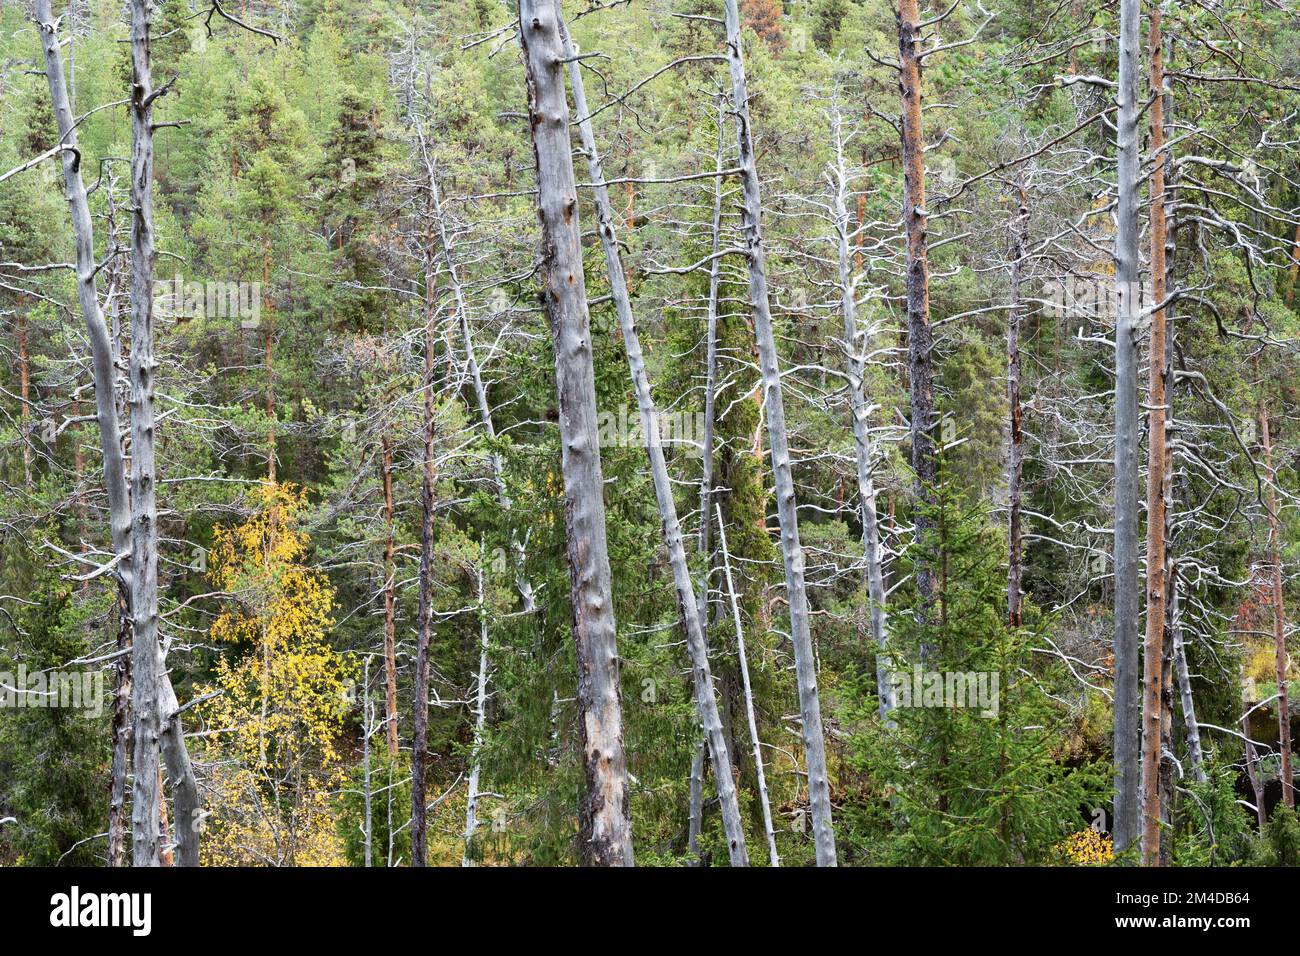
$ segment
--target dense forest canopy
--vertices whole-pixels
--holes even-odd
[[[1300,10],[1292,0],[897,0],[0,0],[0,862],[9,865],[1264,865],[1296,862],[1289,649],[1300,608]]]

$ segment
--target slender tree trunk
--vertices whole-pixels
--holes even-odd
[[[706,373],[704,407],[704,427],[700,492],[699,552],[705,568],[697,602],[701,625],[707,635],[708,619],[707,612],[709,579],[712,557],[710,534],[713,494],[714,447],[716,421],[718,300],[720,279],[720,257],[722,218],[724,140],[726,124],[724,99],[719,97],[716,122],[717,138],[712,215],[710,262],[706,324]]]
[[[689,812],[687,850],[691,866],[698,866],[702,863],[699,845],[699,838],[702,831],[703,813],[703,784],[706,760],[708,751],[706,740],[700,739],[696,745],[692,759],[689,781]]]
[[[911,461],[916,483],[915,495],[919,505],[914,523],[917,558],[914,564],[922,625],[927,619],[934,600],[933,572],[923,541],[931,525],[926,509],[933,504],[933,487],[937,477],[934,437],[935,417],[933,385],[933,338],[930,323],[926,194],[922,108],[921,27],[917,0],[899,0],[897,14],[900,59],[901,145],[904,176],[903,223],[906,236],[905,262],[910,408]]]
[[[1135,337],[1139,309],[1138,180],[1138,65],[1140,42],[1140,0],[1121,0],[1117,134],[1117,171],[1118,197],[1115,251],[1118,306],[1115,335],[1115,459],[1114,571],[1115,585],[1114,632],[1114,751],[1116,787],[1112,833],[1117,852],[1125,849],[1139,836],[1140,742],[1141,733],[1137,625],[1139,610],[1138,548],[1138,449],[1137,370]]]
[[[1179,608],[1179,590],[1175,574],[1173,598],[1173,622],[1172,635],[1175,660],[1175,668],[1184,720],[1188,755],[1194,778],[1199,784],[1206,781],[1205,762],[1192,691],[1190,675]]]
[[[842,125],[838,96],[833,111],[833,131],[836,153],[833,208],[836,226],[842,326],[854,440],[859,513],[861,523],[871,632],[877,655],[876,671],[879,714],[888,723],[890,713],[895,707],[894,686],[889,677],[892,665],[888,649],[886,598],[881,553],[880,533],[873,475],[876,447],[869,434],[869,407],[864,394],[865,356],[870,341],[859,334],[856,316],[856,282],[851,268],[850,237],[852,226],[847,207],[849,183],[843,148]]]
[[[470,772],[468,782],[466,820],[462,866],[472,866],[471,849],[478,823],[478,805],[481,768],[481,750],[485,724],[488,657],[488,622],[484,595],[483,574],[484,555],[481,548],[477,580],[478,611],[480,630],[480,653],[475,706],[475,721]]]
[[[33,488],[33,469],[32,439],[30,425],[30,384],[27,312],[20,301],[17,316],[17,335],[20,388],[20,415],[25,485],[29,491]]]
[[[1257,753],[1250,735],[1249,718],[1244,716],[1241,723],[1243,732],[1245,752],[1244,756],[1248,778],[1251,785],[1254,798],[1258,826],[1261,833],[1267,822],[1267,814],[1265,802],[1264,784],[1260,776]]]
[[[1152,313],[1149,357],[1147,522],[1146,629],[1144,656],[1143,720],[1141,785],[1142,801],[1142,858],[1145,866],[1159,865],[1161,835],[1159,777],[1162,753],[1164,632],[1166,625],[1166,390],[1168,370],[1166,360],[1166,309],[1157,306]],[[1149,109],[1152,153],[1158,156],[1151,177],[1151,269],[1154,304],[1163,303],[1166,290],[1166,233],[1163,95],[1164,74],[1160,8],[1156,3],[1150,11],[1150,87],[1155,94]]]
[[[268,419],[267,450],[268,457],[267,462],[268,481],[275,483],[277,479],[277,436],[275,423],[274,360],[274,309],[272,304],[267,310],[267,316],[264,331],[264,364],[266,375],[265,413]],[[271,255],[271,245],[268,238],[263,251],[262,284],[269,291]]]
[[[1293,245],[1288,273],[1290,282],[1285,300],[1287,307],[1291,308],[1294,301],[1296,283],[1300,276],[1300,223],[1298,223],[1294,234]]]
[[[381,473],[384,501],[384,516],[386,531],[384,559],[384,591],[385,611],[384,648],[386,699],[385,704],[386,740],[389,756],[396,757],[399,751],[397,689],[396,640],[396,619],[394,506],[392,472],[392,452],[389,437],[385,433],[381,438]]]
[[[1007,338],[1007,388],[1010,428],[1008,467],[1009,544],[1008,583],[1008,625],[1014,629],[1022,625],[1022,576],[1023,572],[1022,497],[1023,443],[1021,389],[1020,329],[1023,319],[1022,282],[1028,238],[1029,213],[1025,188],[1022,182],[1018,189],[1018,212],[1014,228],[1011,252],[1010,301]]]
[[[1268,545],[1271,568],[1271,588],[1276,675],[1278,694],[1279,745],[1281,764],[1282,799],[1286,807],[1294,808],[1295,802],[1292,772],[1291,740],[1287,677],[1287,654],[1285,634],[1281,541],[1276,490],[1277,473],[1273,466],[1269,416],[1265,402],[1261,399],[1259,409],[1259,423],[1265,469],[1270,477],[1266,492],[1266,505],[1268,513]]]
[[[454,299],[469,373],[481,426],[491,442],[495,442],[497,438],[486,387],[478,360],[462,285],[458,276],[450,235],[446,227],[441,200],[439,183],[431,161],[426,154],[425,160],[429,170],[429,187],[432,206],[430,212],[438,230],[449,283]],[[512,530],[511,545],[516,571],[516,587],[520,595],[523,613],[532,613],[536,608],[534,591],[524,571],[526,557],[523,544]],[[510,512],[513,505],[504,479],[504,464],[501,454],[494,449],[490,456],[498,502],[504,511]]]
[[[562,27],[558,0],[519,0],[520,37],[526,66],[530,129],[533,143],[542,234],[543,300],[553,334],[565,509],[565,530],[571,581],[571,607],[578,668],[577,696],[585,787],[579,810],[579,855],[584,865],[629,866],[634,864],[626,756],[624,751],[616,637],[598,437],[593,356],[569,129],[569,111],[564,88]]]
[[[736,786],[724,737],[710,665],[706,640],[688,564],[670,476],[663,451],[659,417],[645,365],[617,242],[615,218],[605,186],[597,184],[592,192],[612,299],[617,313],[637,403],[665,543],[676,590],[679,614],[691,659],[696,714],[708,742],[717,793],[732,867],[749,865]],[[604,174],[591,123],[576,49],[565,32],[564,44],[582,148],[587,158],[588,173],[594,183],[603,184]]]
[[[716,122],[715,174],[712,211],[711,254],[706,312],[706,373],[704,405],[704,427],[700,489],[700,518],[698,548],[704,570],[699,589],[697,604],[700,626],[707,639],[709,615],[709,581],[712,568],[711,521],[713,495],[714,443],[716,420],[718,295],[719,291],[723,182],[722,175],[726,124],[725,99],[719,95]],[[698,863],[698,836],[702,829],[704,761],[707,755],[707,741],[701,740],[693,757],[691,773],[688,836],[688,850]]]
[[[424,867],[427,861],[427,825],[426,814],[427,780],[429,648],[432,626],[433,563],[436,468],[434,460],[436,417],[434,394],[436,287],[436,276],[432,252],[432,236],[426,236],[424,367],[422,390],[424,409],[423,438],[422,521],[417,640],[414,683],[412,758],[412,867]]]
[[[369,697],[369,673],[370,659],[367,655],[364,662],[363,681],[363,776],[364,824],[363,829],[364,851],[364,866],[368,868],[372,867],[373,822],[372,815],[372,776],[370,754],[371,725],[373,718]],[[413,865],[424,865],[424,852],[423,845],[414,843],[414,825],[413,827]],[[418,851],[421,863],[415,864],[414,858]],[[423,801],[416,804],[423,810]]]
[[[115,685],[111,723],[111,750],[108,831],[108,867],[121,867],[125,864],[124,817],[127,772],[129,760],[130,734],[129,704],[131,693],[130,671],[131,657],[130,618],[125,594],[119,594],[116,611],[118,618],[117,654],[122,655],[114,662]]]
[[[759,355],[786,583],[807,773],[817,866],[836,866],[836,855],[827,765],[805,580],[804,558],[799,536],[797,507],[779,369],[779,356],[772,326],[762,234],[762,203],[753,145],[746,74],[743,59],[741,24],[737,0],[725,0],[725,22],[734,116],[737,124],[738,156],[744,200],[744,243],[746,248],[750,296]]]
[[[769,853],[769,862],[772,867],[780,867],[780,861],[776,846],[771,809],[765,779],[763,763],[751,688],[740,611],[732,576],[721,509],[718,505],[717,512],[719,533],[727,591],[735,630],[745,701],[747,722],[752,744],[758,791]]]

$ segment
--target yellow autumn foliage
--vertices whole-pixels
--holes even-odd
[[[1111,863],[1114,858],[1114,854],[1112,838],[1093,829],[1087,828],[1072,834],[1057,847],[1069,862],[1078,865],[1103,865]]]
[[[304,563],[309,538],[297,526],[306,493],[291,486],[266,483],[256,491],[258,509],[243,525],[215,529],[210,578],[232,600],[209,629],[213,642],[227,649],[217,664],[215,682],[199,692],[218,695],[202,704],[202,721],[209,730],[204,757],[214,765],[210,809],[201,846],[207,865],[340,865],[344,860],[335,825],[333,794],[345,776],[338,744],[347,710],[351,675],[342,658],[325,640],[334,624],[335,591],[323,572]]]

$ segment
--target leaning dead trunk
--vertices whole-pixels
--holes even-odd
[[[412,813],[411,817],[412,867],[424,867],[427,861],[427,817],[426,812],[427,780],[429,648],[432,626],[433,563],[436,468],[434,460],[436,409],[434,397],[434,318],[436,310],[436,283],[432,252],[432,236],[426,238],[425,285],[424,373],[422,383],[424,418],[423,429],[422,522],[416,657],[415,661],[412,750]]]
[[[741,25],[737,0],[726,0],[724,8],[733,111],[737,125],[738,155],[744,201],[744,240],[748,270],[750,299],[759,354],[780,533],[801,717],[816,858],[818,866],[836,866],[835,842],[815,660],[811,637],[803,552],[799,535],[796,500],[779,369],[779,356],[772,326],[762,234],[762,205],[749,110],[749,96],[743,59]]]
[[[709,615],[709,583],[712,564],[711,529],[718,356],[717,332],[721,257],[719,253],[721,242],[723,182],[722,172],[725,143],[725,99],[719,96],[716,123],[717,143],[715,152],[709,282],[706,309],[706,357],[703,436],[700,487],[700,520],[698,536],[698,550],[704,569],[698,593],[697,606],[700,625],[707,639]],[[703,778],[707,744],[700,740],[691,766],[688,836],[688,852],[698,861],[698,836],[702,829],[703,805]]]
[[[719,534],[727,592],[732,614],[736,637],[748,726],[752,743],[758,790],[769,854],[769,864],[774,867],[780,867],[780,861],[776,846],[770,804],[765,779],[764,768],[754,706],[739,606],[733,581],[721,509],[719,505],[717,509]]]
[[[1113,827],[1115,850],[1125,850],[1139,835],[1140,717],[1137,623],[1139,611],[1138,559],[1138,447],[1137,370],[1135,339],[1139,307],[1138,189],[1138,75],[1140,0],[1121,0],[1117,134],[1117,229],[1114,252],[1118,298],[1115,335],[1115,421],[1114,610],[1114,755],[1116,784]]]
[[[708,743],[715,784],[732,866],[747,866],[748,860],[739,802],[715,693],[703,625],[698,611],[671,480],[663,452],[659,417],[645,365],[617,241],[615,219],[604,182],[604,174],[587,108],[580,63],[565,31],[564,44],[582,147],[593,184],[593,197],[612,298],[619,321],[638,408],[663,534],[675,585],[679,613],[691,661],[696,714]]]
[[[845,351],[855,452],[856,474],[872,637],[876,646],[878,707],[881,717],[888,722],[895,705],[893,684],[889,677],[891,664],[888,648],[885,590],[873,471],[876,448],[869,435],[869,408],[864,395],[865,355],[868,344],[864,337],[860,347],[856,315],[856,285],[850,265],[850,247],[851,221],[847,210],[848,178],[844,157],[841,117],[837,100],[832,114],[836,153],[833,208],[837,238],[839,281],[843,327],[843,347]]]
[[[626,760],[623,739],[615,623],[606,535],[602,472],[599,452],[593,356],[563,70],[564,61],[559,0],[519,0],[519,26],[527,77],[529,122],[534,151],[542,238],[543,302],[553,333],[572,617],[578,667],[577,695],[585,786],[579,809],[579,854],[584,865],[629,866],[634,864]]]

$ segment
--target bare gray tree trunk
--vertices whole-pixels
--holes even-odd
[[[477,576],[477,590],[480,631],[480,651],[475,710],[475,723],[471,758],[472,764],[468,782],[466,820],[462,866],[473,866],[470,854],[473,840],[478,824],[478,805],[481,764],[480,754],[485,723],[487,670],[488,666],[488,640],[489,636],[486,607],[484,603],[483,566],[485,558],[481,547]]]
[[[364,822],[363,829],[364,851],[364,865],[367,869],[372,866],[373,823],[372,800],[372,777],[370,753],[371,724],[373,717],[369,696],[369,675],[370,659],[367,655],[364,660],[363,681],[363,778]]]
[[[162,797],[158,790],[161,692],[159,688],[157,566],[157,524],[154,446],[152,273],[154,252],[152,193],[153,155],[152,101],[153,97],[149,58],[150,0],[131,0],[131,49],[132,71],[131,108],[132,132],[131,193],[132,211],[131,240],[132,268],[131,295],[132,333],[129,365],[131,424],[131,523],[134,575],[132,583],[133,645],[133,865],[160,866],[158,831],[159,807]]]
[[[1244,757],[1248,779],[1251,785],[1254,798],[1258,826],[1261,832],[1267,823],[1267,814],[1264,795],[1264,783],[1261,778],[1257,753],[1252,739],[1248,716],[1244,716],[1241,721],[1244,740]]]
[[[412,806],[411,823],[413,867],[425,867],[427,858],[427,831],[426,812],[427,780],[429,649],[432,627],[432,593],[434,581],[433,565],[436,470],[434,459],[436,412],[434,397],[434,319],[436,307],[436,284],[432,250],[432,236],[426,236],[425,257],[425,308],[423,392],[423,462],[421,492],[422,520],[418,607],[417,640],[414,683],[412,758]]]
[[[456,304],[456,312],[465,350],[466,366],[469,373],[481,426],[490,440],[495,442],[497,435],[492,419],[491,408],[469,321],[469,313],[462,284],[459,278],[451,240],[441,202],[440,185],[432,159],[428,154],[425,142],[421,133],[421,145],[428,176],[432,220],[437,227],[449,284]],[[534,591],[524,572],[525,556],[523,543],[512,533],[511,545],[516,569],[516,586],[521,598],[523,613],[532,613],[536,608]],[[490,456],[498,502],[506,512],[513,506],[504,478],[504,463],[500,454],[494,450]]]
[[[689,781],[689,813],[687,851],[691,861],[688,865],[697,866],[701,864],[699,838],[702,830],[703,812],[703,782],[705,762],[707,755],[707,743],[701,738],[696,745],[692,760]]]
[[[129,760],[130,734],[130,660],[131,646],[129,613],[125,596],[120,593],[117,605],[118,623],[117,651],[121,656],[114,662],[115,683],[111,724],[112,754],[110,768],[110,783],[107,862],[109,867],[120,867],[125,865],[124,817],[127,771]]]
[[[1117,230],[1114,252],[1118,298],[1115,338],[1115,415],[1114,616],[1114,733],[1115,793],[1112,832],[1116,851],[1125,850],[1139,835],[1140,742],[1141,732],[1138,657],[1139,580],[1138,575],[1138,448],[1137,367],[1135,338],[1139,309],[1139,253],[1137,216],[1140,187],[1138,165],[1138,76],[1140,33],[1140,0],[1120,0],[1119,79],[1117,129]]]
[[[701,626],[707,634],[707,611],[709,574],[711,559],[710,527],[712,515],[714,448],[716,417],[718,299],[721,258],[719,254],[721,245],[724,141],[726,124],[725,117],[725,100],[719,95],[717,115],[717,138],[712,216],[710,263],[706,324],[706,373],[704,407],[704,427],[700,492],[700,507],[699,552],[705,564],[705,577],[701,584],[698,603]]]
[[[870,612],[871,633],[877,649],[876,669],[879,713],[886,722],[890,722],[889,714],[895,707],[894,688],[889,676],[892,666],[888,648],[886,601],[873,471],[877,450],[869,434],[868,418],[870,411],[864,395],[865,354],[869,343],[858,331],[856,316],[856,283],[853,277],[849,239],[852,229],[847,207],[848,177],[843,148],[842,122],[837,96],[833,111],[833,130],[836,153],[833,208],[837,238],[839,279],[843,328],[854,439],[857,484]]]
[[[1008,622],[1010,627],[1019,628],[1022,622],[1022,576],[1023,568],[1022,501],[1023,439],[1021,395],[1021,365],[1019,339],[1024,310],[1021,291],[1024,259],[1027,245],[1029,216],[1026,194],[1023,183],[1018,190],[1018,213],[1013,229],[1011,256],[1010,298],[1008,321],[1007,356],[1008,364],[1007,383],[1010,429],[1008,465],[1009,554],[1008,575]]]
[[[709,586],[712,558],[710,536],[713,490],[714,444],[716,418],[718,293],[719,289],[723,183],[722,172],[725,141],[725,99],[719,95],[717,115],[717,139],[712,216],[711,251],[706,324],[706,372],[704,410],[704,427],[700,489],[700,518],[698,548],[704,570],[697,601],[700,625],[707,639],[708,630]],[[690,817],[688,827],[688,851],[698,858],[698,837],[702,828],[704,759],[707,755],[707,742],[701,741],[692,762],[690,785]]]
[[[779,359],[770,310],[761,224],[762,204],[753,146],[746,75],[743,60],[741,25],[737,0],[725,0],[725,22],[734,116],[736,120],[744,204],[744,234],[751,301],[763,383],[782,552],[787,588],[791,633],[798,689],[817,866],[836,866],[836,856],[826,757],[805,583],[804,558],[799,537],[797,508],[780,378]]]
[[[553,334],[573,625],[578,667],[577,695],[585,784],[579,812],[579,854],[584,865],[629,866],[634,864],[626,756],[624,751],[616,637],[598,437],[593,358],[569,128],[569,111],[564,87],[562,27],[558,0],[519,0],[519,25],[527,78],[529,121],[534,150],[542,237],[543,301]]]
[[[128,617],[134,625],[142,615],[135,598],[145,590],[140,584],[138,544],[134,540],[136,527],[121,446],[115,394],[115,354],[97,296],[92,218],[80,172],[74,123],[49,0],[36,0],[35,12],[54,114],[62,143],[68,148],[61,157],[76,251],[77,295],[90,342],[105,488],[108,502],[111,539]],[[161,732],[177,797],[178,862],[183,866],[198,865],[199,799],[170,683],[162,663],[157,634],[156,550],[146,557],[153,567],[151,612],[144,612],[154,622],[149,641],[142,640],[138,630],[134,630],[133,669],[137,674],[132,692],[138,715],[141,703],[148,703],[152,760],[145,768],[136,762],[133,790],[133,840],[143,830],[145,839],[132,856],[150,866],[161,862],[158,834],[159,807],[157,743]],[[148,71],[147,11],[140,0],[135,0],[132,10],[133,82],[133,137],[132,190],[136,209],[132,240],[133,254],[138,250],[136,233],[143,218],[150,259],[143,285],[146,326],[151,332],[152,226],[149,199],[152,170],[152,133]],[[138,458],[141,443],[148,444],[149,513],[152,517],[152,460],[151,341],[144,341],[144,360],[136,356],[133,342],[133,374],[137,361],[144,361],[149,411],[147,439],[136,438],[133,420],[133,454]],[[143,647],[150,652],[142,657],[154,685],[142,698],[138,689]],[[137,830],[135,800],[141,800],[142,826]],[[142,217],[136,191],[142,189],[146,203]],[[142,119],[146,139],[141,143],[136,126]],[[156,549],[156,532],[151,520],[147,530]],[[133,276],[133,307],[141,277]],[[137,77],[142,52],[144,88]],[[148,174],[141,184],[140,172]]]
[[[565,30],[564,43],[582,148],[592,182],[594,203],[611,292],[619,322],[639,410],[641,429],[647,453],[666,547],[677,595],[679,612],[691,661],[696,714],[708,742],[714,778],[732,867],[749,865],[737,791],[724,736],[708,656],[708,650],[684,547],[684,539],[676,509],[673,488],[663,452],[659,417],[644,361],[617,242],[615,220],[604,181],[604,174],[592,127],[577,52]]]
[[[719,505],[717,509],[719,536],[727,591],[733,618],[746,707],[747,721],[752,743],[758,790],[769,853],[769,864],[775,868],[781,865],[775,842],[774,829],[768,794],[765,781],[764,767],[758,733],[744,640],[744,636],[739,607],[731,571],[721,509]]]
[[[1202,783],[1206,780],[1203,749],[1200,737],[1191,685],[1180,613],[1178,579],[1175,573],[1172,603],[1172,632],[1176,674],[1185,724],[1188,753],[1195,781]]]

